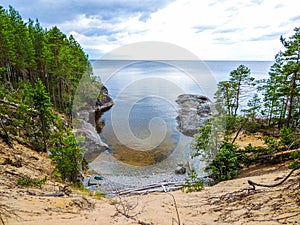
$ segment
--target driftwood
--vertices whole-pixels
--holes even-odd
[[[31,195],[43,197],[64,197],[65,195],[70,196],[71,192],[70,188],[69,190],[69,185],[65,185],[67,186],[61,187],[58,189],[60,190],[53,193],[38,194],[30,192],[27,193],[30,195]]]
[[[295,149],[293,150],[289,150],[281,152],[274,153],[272,156],[272,157],[276,157],[290,154],[294,152],[296,152],[300,151],[300,149]]]
[[[46,194],[40,195],[38,196],[47,197],[62,197],[66,194],[64,192],[60,191],[58,191],[58,192]]]
[[[153,192],[164,192],[178,190],[182,188],[185,183],[186,182],[182,181],[180,182],[166,182],[154,184],[151,184],[143,187],[127,189],[125,190],[118,191],[114,194],[121,195],[126,195],[137,194],[141,194]]]

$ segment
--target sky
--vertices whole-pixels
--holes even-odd
[[[68,35],[72,34],[89,56],[89,59],[100,59],[106,54],[120,47],[140,42],[151,41],[158,41],[176,45],[194,54],[202,60],[273,60],[276,53],[282,49],[279,36],[290,37],[294,33],[293,29],[300,26],[300,11],[298,5],[298,0],[214,0],[125,0],[11,0],[1,0],[0,5],[7,9],[9,5],[13,6],[21,15],[25,21],[38,18],[42,26],[49,29],[55,26]]]

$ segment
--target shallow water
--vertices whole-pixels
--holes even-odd
[[[193,139],[184,135],[178,131],[176,120],[178,107],[175,101],[180,94],[194,94],[207,96],[211,99],[216,89],[217,81],[227,79],[230,71],[243,64],[251,68],[253,77],[265,77],[272,62],[212,61],[204,62],[188,61],[117,61],[104,60],[93,62],[94,75],[99,76],[109,91],[110,95],[114,100],[115,104],[108,112],[104,113],[99,122],[105,124],[100,135],[103,140],[110,146],[110,150],[100,154],[89,166],[96,172],[104,174],[142,174],[161,173],[167,171],[174,171],[178,163],[186,164],[190,157],[190,144]],[[196,166],[200,171],[205,163]]]

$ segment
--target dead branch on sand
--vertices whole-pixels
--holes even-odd
[[[291,176],[294,171],[300,168],[300,166],[299,166],[297,167],[296,167],[290,171],[290,173],[283,179],[279,182],[274,184],[264,184],[256,183],[250,180],[248,180],[248,184],[251,185],[253,190],[255,190],[256,185],[257,186],[266,187],[274,187],[278,186],[282,184]]]

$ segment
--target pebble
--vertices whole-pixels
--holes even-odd
[[[120,175],[114,176],[116,175],[106,175],[104,176],[100,175],[96,175],[92,177],[91,176],[84,178],[84,186],[88,189],[92,191],[99,191],[108,195],[106,196],[111,196],[112,193],[116,191],[124,190],[132,188],[137,188],[157,183],[172,182],[180,182],[184,181],[189,176],[186,174],[182,174],[184,175],[172,173],[162,173],[164,174],[142,175],[130,176]],[[96,180],[95,177],[100,176],[104,179],[100,180]],[[91,180],[93,185],[91,187]]]

